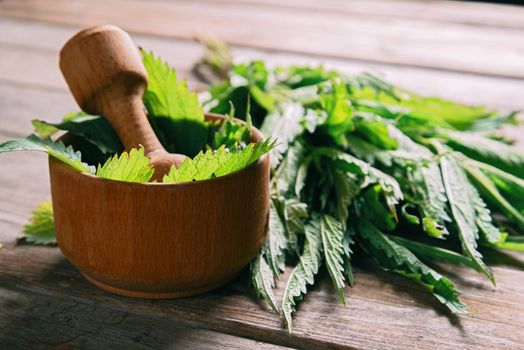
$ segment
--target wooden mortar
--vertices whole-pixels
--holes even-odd
[[[200,293],[217,287],[231,280],[256,254],[263,244],[268,221],[269,193],[269,155],[266,154],[254,164],[240,171],[211,180],[182,183],[133,183],[110,180],[79,172],[50,156],[49,163],[55,225],[60,249],[88,280],[105,290],[132,297],[162,298],[179,297]],[[179,165],[186,156],[167,153],[158,140],[147,120],[142,103],[142,95],[146,87],[148,77],[137,50],[128,34],[114,26],[97,26],[79,32],[65,44],[60,53],[60,68],[79,106],[88,113],[103,115],[112,125],[126,148],[143,146],[155,170],[155,179],[160,180],[172,165]],[[252,128],[252,143],[261,140],[264,136],[256,129]],[[224,116],[209,114],[205,118],[210,121],[224,121]]]
[[[58,244],[64,255],[90,282],[105,290],[130,297],[159,298],[181,297],[201,293],[225,284],[236,276],[256,254],[263,244],[268,223],[269,191],[269,155],[266,154],[256,163],[240,171],[210,180],[181,183],[133,183],[110,180],[79,172],[49,156],[49,164],[54,216]],[[252,128],[252,141],[256,142],[264,136],[256,129]],[[208,114],[206,120],[223,120],[223,116]]]

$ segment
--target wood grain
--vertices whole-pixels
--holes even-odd
[[[326,58],[316,56],[265,51],[234,46],[233,53],[239,59],[263,59],[272,64],[288,65],[293,64],[323,64],[350,73],[368,71],[384,76],[388,81],[422,94],[451,99],[468,104],[483,104],[494,108],[513,109],[521,109],[524,104],[513,96],[519,91],[524,90],[524,80],[478,76],[453,72],[438,71],[409,67],[400,67],[341,59]],[[0,29],[4,35],[0,37],[0,51],[2,55],[0,62],[0,81],[13,85],[25,85],[49,88],[66,91],[67,88],[58,68],[58,51],[61,46],[80,26],[73,27],[5,18],[0,17]],[[188,81],[189,85],[194,88],[202,88],[191,74],[191,66],[203,56],[203,49],[193,41],[156,37],[134,34],[133,39],[140,46],[148,50],[152,50],[176,68],[178,75]]]
[[[334,13],[341,13],[353,16],[360,16],[382,18],[386,19],[395,18],[408,19],[427,22],[459,23],[474,26],[480,26],[497,27],[510,29],[515,28],[524,29],[524,7],[487,3],[456,1],[441,1],[437,0],[429,1],[397,0],[325,0],[321,2],[314,0],[296,0],[283,2],[279,0],[196,0],[202,2],[223,3],[230,3],[236,6],[265,6],[272,9],[277,10],[281,7],[291,8],[295,11],[301,11],[313,14],[328,16]],[[184,0],[194,2],[195,0]]]
[[[524,78],[522,30],[491,27],[474,27],[458,23],[435,23],[399,18],[375,18],[367,16],[352,16],[342,13],[334,13],[330,16],[315,16],[288,8],[247,7],[229,3],[207,3],[150,1],[146,2],[124,2],[120,0],[82,2],[61,0],[42,0],[38,1],[5,1],[0,4],[0,15],[74,25],[88,26],[110,21],[131,32],[188,39],[202,33],[213,34],[233,44],[262,49],[292,53],[305,53],[336,58],[347,58],[384,63],[400,66],[412,66],[472,73],[483,75]]]
[[[0,250],[0,271],[2,275],[0,287],[7,290],[35,296],[107,306],[114,310],[135,315],[154,324],[160,320],[180,320],[192,326],[267,342],[308,349],[316,348],[323,349],[331,348],[402,349],[416,347],[422,349],[480,349],[489,348],[518,349],[524,346],[521,299],[523,295],[522,286],[524,275],[502,268],[495,268],[499,283],[496,293],[478,276],[469,281],[459,281],[459,285],[476,316],[470,317],[447,318],[445,310],[422,289],[402,279],[376,271],[371,267],[366,267],[366,273],[358,268],[356,277],[357,285],[346,292],[348,308],[337,304],[337,298],[330,288],[327,276],[323,275],[321,284],[307,295],[307,301],[301,304],[292,337],[288,335],[274,315],[258,306],[242,279],[221,289],[201,296],[176,300],[152,301],[119,297],[98,290],[85,282],[73,268],[63,259],[57,248],[17,247]],[[495,321],[486,312],[495,306],[480,296],[476,301],[469,293],[479,290],[486,298],[490,293],[514,303],[511,307],[499,306]],[[30,315],[33,308],[28,307]]]

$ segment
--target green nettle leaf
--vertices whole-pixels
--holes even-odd
[[[287,327],[289,333],[292,328],[292,314],[296,309],[296,305],[297,301],[301,300],[307,292],[307,284],[312,285],[314,282],[314,278],[318,271],[321,263],[322,245],[320,234],[320,217],[316,215],[305,225],[305,235],[303,251],[299,257],[299,262],[291,273],[284,290],[282,305],[282,309]]]
[[[524,252],[524,236],[518,236],[514,237],[512,236],[508,236],[502,241],[498,243],[489,246],[491,246],[497,248],[506,250],[510,250]]]
[[[32,120],[36,132],[42,137],[48,137],[58,130],[62,130],[67,131],[71,134],[81,137],[97,147],[103,153],[114,153],[121,152],[124,148],[115,131],[106,119],[102,117],[89,115],[82,112],[73,115],[68,115],[66,120],[59,123],[50,123],[39,120]]]
[[[454,149],[475,160],[489,164],[524,179],[524,153],[513,147],[504,143],[485,137],[479,134],[460,132],[445,131],[439,134],[447,139],[447,144]]]
[[[398,175],[396,176],[402,186],[403,191],[411,195],[413,203],[418,206],[422,217],[423,228],[428,235],[434,237],[439,237],[447,233],[445,222],[451,221],[447,211],[447,199],[440,169],[433,153],[427,148],[416,143],[396,128],[389,124],[389,130],[390,134],[398,143],[398,150],[393,151],[389,151],[394,159],[394,163],[393,168],[398,168]]]
[[[305,184],[305,180],[307,173],[308,160],[305,157],[306,150],[300,143],[296,142],[289,146],[286,153],[275,172],[275,176],[274,176],[277,190],[283,194],[295,192],[302,189]],[[299,171],[301,172],[301,176],[299,177]],[[303,166],[307,168],[303,170]]]
[[[360,219],[357,223],[357,231],[362,239],[362,248],[385,270],[397,273],[420,283],[430,291],[440,302],[446,306],[454,313],[463,314],[467,313],[465,306],[458,298],[460,294],[455,288],[452,282],[435,271],[423,263],[407,248],[395,242],[377,229],[368,221],[364,219]]]
[[[150,115],[175,119],[189,119],[203,122],[204,118],[203,109],[200,105],[196,94],[189,91],[184,81],[179,81],[174,70],[165,62],[160,59],[155,57],[153,53],[141,49],[142,59],[149,77],[147,89],[143,98],[144,103]]]
[[[378,183],[384,192],[386,201],[393,215],[396,217],[395,207],[403,198],[403,194],[397,181],[392,177],[373,167],[367,163],[344,152],[329,148],[317,148],[315,150],[316,154],[330,158],[335,161],[335,166],[339,169],[345,172],[348,172],[361,177],[362,184],[365,186],[371,183]]]
[[[223,146],[216,150],[208,150],[205,152],[200,152],[194,159],[188,158],[177,168],[172,166],[168,174],[164,176],[163,182],[184,182],[209,179],[221,176],[238,171],[248,166],[256,161],[266,153],[275,147],[275,143],[268,139],[254,144],[250,143],[247,147],[239,151],[229,151]]]
[[[484,163],[478,162],[472,160],[468,160],[465,162],[467,167],[472,167],[480,169],[495,185],[498,190],[504,195],[504,198],[521,213],[524,215],[524,179],[521,179],[497,168]]]
[[[354,198],[359,194],[361,190],[361,186],[360,182],[355,175],[351,173],[345,172],[335,169],[333,176],[336,199],[337,209],[337,215],[338,219],[342,224],[344,229],[346,226],[346,222],[349,215],[349,207]]]
[[[95,176],[97,176],[108,179],[129,182],[148,182],[151,178],[154,172],[153,168],[150,164],[150,159],[144,155],[144,151],[143,147],[138,149],[131,149],[130,153],[124,152],[119,156],[115,155],[106,161],[103,165],[99,165]]]
[[[372,144],[375,145],[381,149],[388,150],[392,150],[397,149],[398,143],[395,139],[391,138],[389,134],[388,122],[374,114],[360,112],[355,114],[353,119],[355,124],[355,133]]]
[[[337,142],[343,143],[341,138],[343,134],[353,129],[354,125],[352,120],[353,114],[353,109],[350,104],[349,95],[345,82],[339,79],[333,79],[329,84],[325,85],[321,93],[320,100],[321,107],[327,112],[327,118],[324,123],[324,125]]]
[[[222,123],[218,129],[214,134],[214,138],[213,143],[214,148],[219,148],[220,146],[224,146],[228,148],[235,148],[239,143],[244,145],[250,142],[251,138],[251,129],[252,125],[249,113],[246,118],[246,123],[239,123],[234,120],[234,108],[232,105],[230,113],[226,115],[226,120]]]
[[[494,278],[492,273],[482,260],[482,256],[477,249],[477,241],[479,237],[479,229],[477,225],[477,219],[476,215],[479,209],[483,212],[484,208],[480,208],[479,203],[475,200],[479,198],[476,193],[472,194],[472,190],[466,174],[460,164],[460,159],[452,153],[448,152],[441,146],[435,142],[441,155],[440,161],[442,174],[447,196],[457,228],[457,232],[462,246],[463,253],[474,261],[480,270],[494,283]],[[479,218],[483,226],[487,226],[488,223]]]
[[[368,100],[377,101],[381,104],[388,107],[401,107],[405,109],[403,113],[413,120],[417,120],[420,125],[424,125],[426,121],[442,127],[453,127],[462,130],[469,128],[480,119],[491,118],[494,114],[483,107],[477,106],[472,107],[459,104],[438,98],[430,97],[423,97],[419,95],[396,88],[394,88],[394,95],[381,92],[377,92],[370,87],[367,86],[361,89],[355,89],[351,91],[354,99],[365,101]]]
[[[279,145],[271,152],[271,159],[272,167],[275,168],[280,162],[284,153],[288,148],[288,144],[293,141],[295,137],[303,131],[303,127],[300,123],[304,115],[304,109],[299,103],[287,103],[289,104],[284,104],[265,118],[261,128],[261,132],[279,141]]]
[[[285,265],[285,256],[286,242],[285,227],[273,202],[274,201],[270,201],[270,207],[268,229],[266,242],[263,248],[263,252],[266,258],[274,276],[278,277],[284,271]]]
[[[189,91],[185,82],[177,79],[176,72],[166,63],[159,58],[155,58],[152,52],[141,51],[142,59],[149,76],[148,85],[143,97],[144,104],[147,110],[150,123],[160,141],[168,152],[184,154],[193,157],[205,147],[209,133],[208,126],[204,121],[204,112],[198,101],[197,95]]]
[[[53,157],[63,162],[78,171],[92,174],[94,172],[94,168],[81,161],[81,154],[77,151],[75,152],[71,146],[66,147],[61,141],[54,142],[50,139],[41,139],[33,134],[27,137],[8,141],[0,145],[0,153],[18,151],[37,151],[46,152]]]
[[[303,203],[297,198],[291,198],[284,201],[283,206],[283,211],[284,223],[287,241],[287,246],[290,252],[298,252],[298,236],[303,234],[305,229],[304,225],[304,221],[308,218],[308,209],[307,204]]]
[[[333,285],[337,291],[341,303],[345,304],[344,289],[345,284],[344,273],[344,262],[343,258],[344,254],[343,240],[344,232],[342,223],[329,215],[321,215],[320,230],[326,266],[332,281]]]
[[[447,262],[455,264],[462,264],[471,268],[479,272],[483,272],[476,263],[467,257],[454,251],[448,250],[443,248],[422,243],[397,236],[389,235],[388,237],[395,242],[405,247],[421,259],[431,261],[438,261]]]
[[[471,163],[467,162],[465,168],[476,187],[481,194],[490,204],[498,209],[508,217],[513,220],[513,222],[519,229],[524,230],[524,215],[507,200],[499,191],[496,186],[487,175],[476,166],[471,166]]]
[[[251,282],[254,287],[258,297],[263,298],[271,307],[277,314],[279,311],[273,291],[274,283],[274,276],[272,271],[270,267],[264,258],[262,253],[259,253],[251,262],[250,268],[251,274]]]
[[[26,242],[38,245],[56,245],[56,235],[53,217],[53,210],[51,202],[44,202],[39,204],[37,208],[33,212],[30,221],[25,226],[21,238],[25,240]]]

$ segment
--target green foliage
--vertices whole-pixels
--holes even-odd
[[[148,86],[143,99],[145,105],[150,115],[157,116],[168,117],[176,120],[181,119],[188,119],[203,122],[204,118],[203,109],[199,104],[196,94],[189,91],[185,82],[177,79],[176,73],[168,64],[157,57],[151,52],[141,50],[143,62],[149,77]]]
[[[237,151],[229,151],[223,146],[216,150],[208,150],[205,152],[201,152],[193,159],[187,158],[178,169],[173,166],[170,170],[168,174],[164,176],[163,182],[185,182],[197,180],[206,180],[232,173],[242,169],[248,166],[256,161],[275,146],[275,143],[268,139],[255,144],[251,143],[244,149]]]
[[[272,200],[270,206],[268,229],[266,242],[262,250],[263,253],[266,258],[274,276],[278,277],[285,268],[286,231],[286,228],[282,222],[276,207]]]
[[[21,238],[25,240],[26,242],[38,245],[56,245],[56,235],[53,217],[53,210],[51,202],[44,202],[39,204],[37,208],[33,211],[32,216],[27,224],[25,226]]]
[[[439,136],[445,137],[449,146],[471,158],[481,162],[486,163],[524,179],[524,153],[509,145],[483,136],[478,134],[470,133],[446,131],[439,134]]]
[[[66,147],[61,141],[54,142],[50,139],[41,139],[33,134],[27,137],[8,141],[0,145],[0,153],[18,151],[37,151],[46,152],[53,157],[63,162],[78,171],[89,173],[94,173],[94,167],[88,165],[82,162],[80,152],[75,152],[71,146]]]
[[[476,201],[479,197],[472,187],[468,180],[465,172],[460,163],[460,159],[454,154],[448,151],[436,142],[441,154],[440,161],[443,179],[453,218],[457,228],[457,233],[461,242],[463,253],[475,262],[479,270],[480,270],[490,278],[494,284],[494,278],[492,273],[482,260],[482,256],[477,249],[477,241],[479,237],[479,230],[478,221],[483,229],[490,224],[481,217],[476,216],[481,210],[480,214],[486,214],[482,211],[486,209]]]
[[[204,121],[204,113],[196,94],[189,91],[184,81],[179,81],[175,71],[165,61],[155,57],[153,53],[142,50],[142,59],[149,76],[148,86],[143,97],[144,104],[148,112],[149,120],[158,138],[168,152],[185,154],[192,157],[204,148],[207,140],[209,131],[207,125]]]
[[[377,229],[368,220],[362,219],[357,223],[357,231],[362,239],[362,246],[382,268],[388,271],[394,272],[418,282],[426,288],[442,303],[449,308],[452,312],[462,314],[467,313],[465,306],[458,298],[459,294],[450,280],[442,276],[424,264],[406,247],[395,242]]]
[[[227,148],[232,148],[236,147],[240,143],[244,145],[250,142],[251,138],[251,129],[252,125],[250,116],[248,115],[245,123],[239,123],[234,120],[234,106],[231,106],[231,110],[226,116],[226,120],[220,125],[218,129],[214,134],[213,144],[214,148],[219,148],[220,146],[224,146]]]
[[[332,281],[333,285],[337,291],[340,301],[345,304],[344,291],[345,282],[344,275],[343,257],[344,253],[343,240],[344,232],[342,223],[329,215],[322,215],[320,222],[320,230],[324,255],[326,266]]]
[[[301,300],[307,292],[307,285],[312,285],[321,264],[322,244],[320,233],[320,217],[316,215],[305,225],[305,230],[303,250],[299,257],[299,261],[295,268],[293,269],[285,287],[282,303],[282,309],[287,327],[288,331],[291,332],[292,326],[292,320],[291,315],[296,309],[296,304],[297,300]]]
[[[322,85],[320,95],[320,106],[327,114],[327,118],[323,124],[323,126],[327,129],[327,133],[334,138],[337,143],[344,143],[343,135],[354,128],[354,125],[352,120],[353,110],[349,102],[349,94],[345,82],[339,79],[333,79],[330,83]]]
[[[60,130],[68,131],[70,134],[81,137],[86,140],[99,149],[102,153],[109,154],[120,152],[124,149],[117,135],[112,127],[106,119],[98,116],[87,115],[81,112],[73,115],[66,116],[65,120],[60,123],[49,123],[45,121],[35,119],[32,122],[36,132],[42,137],[50,137],[55,131]]]
[[[119,156],[115,155],[109,159],[102,165],[98,165],[96,176],[108,179],[129,182],[148,182],[151,178],[154,172],[149,159],[144,155],[144,151],[143,147],[138,149],[131,149],[130,153],[124,152]]]
[[[351,76],[319,67],[294,66],[269,69],[259,60],[232,66],[226,80],[210,89],[211,98],[206,104],[216,111],[228,111],[230,100],[235,104],[237,116],[253,101],[253,122],[267,135],[278,138],[281,143],[272,153],[272,200],[285,231],[285,255],[293,270],[287,281],[282,303],[282,311],[289,330],[291,326],[291,315],[314,279],[320,265],[325,264],[340,297],[344,284],[354,284],[350,245],[355,244],[371,255],[385,269],[405,276],[423,285],[453,312],[465,313],[466,308],[458,299],[458,293],[450,281],[420,261],[440,261],[463,264],[492,277],[477,248],[478,244],[505,249],[520,249],[522,242],[511,241],[497,227],[492,212],[502,213],[503,225],[522,230],[524,221],[524,187],[517,173],[521,154],[510,145],[482,137],[489,145],[468,144],[475,152],[467,153],[465,146],[461,150],[481,162],[475,162],[458,153],[450,153],[451,149],[459,150],[451,135],[479,137],[475,132],[493,132],[505,124],[515,124],[515,113],[498,114],[483,107],[465,106],[438,98],[420,96],[396,87],[369,73]],[[441,142],[445,152],[435,152],[435,142]],[[270,97],[272,103],[262,102],[258,92]],[[488,153],[493,141],[497,147],[496,155]],[[273,272],[274,279],[280,276],[280,267]],[[403,207],[397,216],[397,205]]]
[[[258,297],[263,298],[271,307],[277,314],[279,311],[273,291],[274,283],[274,277],[270,267],[264,258],[262,253],[260,253],[251,261],[250,270],[251,278],[251,282],[256,292]]]

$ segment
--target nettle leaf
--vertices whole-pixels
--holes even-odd
[[[138,149],[131,149],[130,153],[124,152],[119,156],[115,155],[107,160],[103,165],[99,165],[96,172],[96,176],[108,179],[129,182],[148,182],[151,178],[154,172],[153,168],[150,164],[150,159],[144,155],[144,151],[143,147]]]
[[[465,168],[476,187],[483,197],[494,207],[495,207],[503,213],[509,218],[513,220],[513,222],[519,229],[524,230],[524,215],[507,200],[499,191],[497,187],[485,173],[476,166],[472,166],[470,162],[466,162]]]
[[[417,205],[421,213],[423,226],[426,233],[433,237],[439,237],[448,233],[444,223],[451,221],[447,211],[447,199],[440,169],[438,164],[435,160],[435,155],[427,148],[414,142],[407,136],[391,125],[389,125],[390,135],[398,141],[398,150],[394,151],[389,151],[394,159],[394,163],[393,167],[399,168],[399,173],[398,177],[402,177],[404,181],[400,181],[405,192],[410,193],[413,198],[413,203]]]
[[[287,241],[287,246],[290,252],[298,252],[298,236],[303,234],[305,230],[304,221],[309,217],[307,204],[303,203],[297,198],[289,198],[284,201],[283,206],[283,211],[284,223]]]
[[[361,89],[352,89],[353,99],[365,101],[367,100],[376,101],[385,106],[391,108],[401,108],[405,109],[404,114],[412,120],[419,120],[418,124],[422,126],[428,122],[434,125],[438,125],[442,127],[452,127],[461,130],[467,129],[480,119],[493,117],[493,113],[480,106],[475,106],[471,107],[434,97],[425,97],[395,88],[393,94],[384,93],[382,90],[378,92],[368,86]]]
[[[322,244],[320,233],[320,217],[316,215],[305,225],[305,235],[303,251],[299,257],[299,262],[291,273],[284,290],[282,305],[282,309],[288,330],[291,334],[292,324],[292,314],[296,309],[297,302],[300,301],[307,292],[307,285],[313,285],[315,274],[317,274],[321,264]]]
[[[364,219],[360,219],[356,224],[357,230],[361,238],[361,247],[385,270],[397,273],[420,283],[431,292],[437,299],[454,313],[463,314],[467,314],[466,306],[458,299],[460,294],[451,281],[445,277],[442,276],[419,260],[409,249],[395,242],[377,229],[368,221]]]
[[[204,180],[226,175],[240,170],[248,166],[256,161],[266,153],[275,147],[275,143],[269,139],[254,144],[250,143],[247,147],[239,151],[229,151],[223,146],[214,151],[208,150],[205,152],[200,152],[194,159],[186,158],[179,168],[172,166],[168,174],[164,176],[163,182],[185,182],[197,180]]]
[[[32,216],[27,224],[25,226],[21,238],[25,240],[26,242],[38,245],[56,245],[56,233],[54,224],[52,202],[44,202],[39,204],[37,208],[33,211]]]
[[[489,246],[494,247],[500,249],[524,252],[524,236],[508,236],[502,241],[498,243]]]
[[[289,146],[285,155],[276,169],[274,178],[276,178],[275,182],[278,191],[283,194],[295,192],[302,189],[305,183],[305,177],[303,173],[302,164],[306,167],[308,166],[308,161],[305,157],[305,153],[306,151],[302,144],[298,142],[294,142]],[[302,173],[299,178],[298,174],[300,170]]]
[[[344,262],[343,258],[344,254],[343,239],[344,235],[344,231],[342,223],[329,215],[321,215],[320,230],[326,266],[334,287],[337,291],[341,303],[345,304],[344,289],[345,284],[344,273]]]
[[[285,231],[286,230],[273,201],[271,199],[270,204],[269,219],[267,236],[265,244],[262,250],[275,277],[279,277],[284,270],[285,266],[285,250],[287,245]]]
[[[50,139],[45,139],[43,140],[34,134],[27,137],[8,141],[0,145],[0,153],[18,151],[37,151],[46,152],[53,157],[65,163],[78,171],[92,174],[94,171],[94,167],[82,162],[80,152],[76,151],[75,152],[71,146],[66,147],[61,141],[54,142]]]
[[[337,215],[338,219],[342,224],[344,229],[346,226],[346,222],[348,218],[349,214],[349,207],[354,198],[360,193],[361,189],[361,183],[354,174],[335,169],[334,172],[333,177],[336,199]]]
[[[375,114],[369,113],[357,112],[353,118],[355,125],[355,130],[354,132],[372,144],[375,145],[381,149],[388,150],[393,150],[398,147],[398,143],[395,139],[390,137],[389,133],[388,122]]]
[[[524,178],[524,153],[520,151],[516,148],[506,144],[483,136],[478,134],[463,132],[446,131],[439,134],[447,139],[447,144],[452,148],[475,160],[492,165],[500,169],[508,172],[521,178]]]
[[[250,114],[247,115],[245,123],[240,123],[234,120],[234,107],[231,105],[231,111],[226,116],[225,120],[214,134],[213,139],[213,144],[214,148],[218,148],[222,146],[229,148],[237,147],[239,143],[243,146],[251,141],[251,128],[252,126]]]
[[[271,155],[271,163],[273,168],[276,168],[280,162],[284,154],[288,149],[291,142],[304,130],[300,123],[304,115],[304,108],[299,103],[283,103],[279,108],[272,112],[265,118],[260,131],[265,135],[269,136],[279,141],[279,145],[272,150]]]
[[[102,117],[89,115],[82,112],[66,116],[67,119],[59,123],[50,123],[40,120],[33,120],[32,122],[37,133],[42,137],[49,137],[56,131],[61,130],[68,131],[69,133],[83,138],[98,148],[103,153],[116,153],[121,152],[124,148],[118,136],[108,121]]]
[[[492,273],[482,260],[482,255],[477,249],[477,241],[479,237],[479,229],[477,225],[477,210],[483,210],[478,205],[476,193],[472,193],[471,187],[466,174],[460,164],[460,159],[455,155],[444,148],[435,142],[435,144],[439,150],[441,170],[447,196],[451,210],[457,229],[458,236],[461,242],[463,253],[474,261],[480,270],[494,283],[494,278]],[[482,218],[478,219],[483,222]]]
[[[149,76],[148,85],[143,98],[144,103],[150,115],[157,116],[169,117],[173,119],[189,119],[203,122],[204,118],[203,108],[199,104],[197,95],[189,91],[184,81],[178,81],[175,71],[165,62],[151,52],[141,50],[142,58],[145,67]]]
[[[322,109],[327,112],[327,118],[323,124],[327,129],[329,134],[333,136],[338,143],[343,143],[343,134],[353,129],[354,125],[352,120],[353,114],[353,109],[350,104],[349,95],[345,82],[341,79],[335,78],[328,84],[323,85],[322,90],[320,93],[320,102]]]
[[[455,264],[462,264],[479,272],[483,272],[476,263],[467,257],[454,251],[431,245],[422,243],[397,236],[388,235],[389,238],[400,245],[404,246],[421,259],[429,261],[438,261],[447,262]]]
[[[278,315],[279,311],[273,291],[274,284],[274,276],[273,272],[268,264],[265,260],[262,253],[259,253],[251,262],[250,268],[251,276],[251,282],[256,292],[257,296],[263,298]]]
[[[315,150],[316,154],[330,158],[335,161],[335,166],[339,169],[362,177],[362,184],[365,186],[371,183],[377,183],[383,189],[386,201],[395,218],[396,216],[395,207],[403,198],[403,194],[398,183],[394,178],[375,168],[363,161],[351,155],[335,149],[329,148],[317,148]]]
[[[479,169],[494,183],[496,187],[504,196],[520,213],[524,214],[524,180],[490,165],[472,160],[468,160],[464,163],[471,167],[474,167]]]

